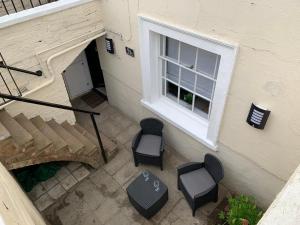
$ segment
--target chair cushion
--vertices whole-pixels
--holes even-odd
[[[160,156],[160,151],[161,147],[162,137],[161,136],[151,135],[142,135],[138,146],[136,152],[146,155],[153,156]]]
[[[206,194],[214,188],[216,184],[212,177],[211,176],[204,167],[185,174],[182,174],[179,179],[180,179],[183,185],[190,196],[192,199],[196,196],[202,196]]]

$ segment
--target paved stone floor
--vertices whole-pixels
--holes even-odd
[[[51,225],[137,225],[141,224],[146,225],[158,224],[163,225],[188,225],[207,224],[207,217],[219,203],[210,203],[198,210],[195,217],[192,217],[192,213],[183,196],[177,189],[176,165],[177,166],[187,161],[184,158],[176,154],[174,150],[167,148],[164,158],[164,171],[160,171],[158,167],[143,165],[135,168],[130,147],[132,138],[139,129],[139,125],[129,119],[117,110],[109,105],[105,102],[93,110],[101,111],[101,115],[97,120],[102,132],[118,143],[119,150],[116,156],[107,164],[96,170],[86,166],[72,163],[63,168],[53,180],[57,180],[45,192],[45,184],[40,184],[44,192],[38,196],[31,193],[30,196],[39,199],[46,194],[47,198],[50,203],[45,204],[43,199],[38,201],[35,199],[36,204],[42,212],[43,216],[48,220]],[[169,192],[169,199],[165,206],[153,217],[149,220],[144,219],[131,205],[127,197],[126,188],[133,179],[145,169],[149,170],[156,175],[168,186]],[[87,129],[91,129],[91,123],[87,118],[77,115],[78,122]],[[63,180],[70,176],[75,178],[76,183],[67,188],[62,184],[69,183]],[[82,108],[91,109],[83,102],[79,100],[75,105]],[[221,186],[219,202],[227,193],[225,188]],[[79,168],[80,172],[75,173]]]

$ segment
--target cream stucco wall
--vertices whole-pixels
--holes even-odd
[[[104,0],[102,4],[105,28],[109,37],[113,38],[117,54],[113,55],[106,53],[103,39],[98,40],[101,64],[104,72],[109,102],[137,121],[144,117],[153,115],[141,105],[142,92],[138,32],[138,15],[145,15],[167,23],[221,40],[239,44],[239,51],[220,130],[217,156],[223,161],[225,168],[225,176],[224,183],[234,191],[255,195],[260,204],[265,207],[271,202],[300,162],[300,121],[299,116],[300,106],[299,102],[300,44],[300,32],[298,28],[300,24],[300,3],[296,0],[284,2],[277,0],[271,2],[266,0],[258,1],[240,1],[194,0],[186,1],[178,0],[154,1],[140,0]],[[205,153],[215,153],[173,126],[166,123],[165,134],[169,145],[173,147],[191,160],[201,160]],[[249,108],[252,102],[264,105],[272,111],[265,130],[258,130],[251,127],[245,122]],[[136,58],[131,58],[125,54],[125,45],[135,49]]]
[[[300,224],[300,197],[299,193],[300,189],[300,167],[298,167],[288,181],[284,187],[276,197],[276,199],[272,203],[259,222],[258,225],[293,225]]]
[[[70,105],[69,99],[63,79],[62,73],[89,43],[93,39],[98,37],[103,34],[103,19],[100,1],[94,1],[81,1],[86,2],[60,11],[54,12],[44,16],[28,20],[7,26],[0,29],[0,49],[8,64],[14,66],[35,71],[39,69],[44,73],[43,77],[38,77],[16,72],[12,72],[20,88],[25,91],[24,96],[35,99],[47,101],[65,105]],[[55,118],[59,123],[66,119],[72,123],[75,121],[74,112],[40,106],[30,105],[23,103],[15,102],[5,107],[12,116],[22,112],[29,117],[40,115],[45,119]],[[4,86],[0,84],[0,90],[5,91]],[[48,10],[49,5],[45,5],[45,11]],[[2,69],[2,74],[7,75]]]
[[[14,178],[0,162],[0,177],[1,181],[0,186],[0,195],[2,203],[0,207],[0,225],[15,225],[19,224],[26,225],[47,225],[42,216],[22,189]]]

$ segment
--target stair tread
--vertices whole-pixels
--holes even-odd
[[[84,148],[84,153],[88,155],[94,153],[94,152],[97,148],[97,147],[92,141],[87,138],[74,127],[66,121],[61,124],[67,131],[68,131],[83,144],[85,149]]]
[[[37,116],[33,118],[32,117],[31,122],[50,140],[51,140],[54,146],[55,151],[60,151],[65,148],[67,148],[67,143],[58,135],[56,133],[40,116]]]
[[[25,129],[13,118],[4,110],[0,110],[0,121],[10,133],[14,140],[20,147],[25,148],[26,148],[32,145],[33,143],[33,138],[31,134]]]
[[[116,153],[117,145],[106,136],[102,133],[100,133],[100,135],[105,152],[108,159],[110,158]],[[99,145],[98,142],[97,138],[77,123],[74,126],[77,130],[90,140],[97,146]]]
[[[32,135],[34,143],[35,149],[35,151],[39,152],[40,151],[48,147],[52,144],[52,141],[45,136],[23,113],[21,113],[14,117],[17,122]]]
[[[10,133],[2,123],[0,121],[0,141],[2,141],[6,139],[11,138],[11,134]]]
[[[84,149],[84,145],[76,138],[71,134],[64,128],[53,119],[47,122],[47,124],[59,135],[63,138],[68,145],[70,152],[73,153],[79,152]]]

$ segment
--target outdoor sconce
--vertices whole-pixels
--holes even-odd
[[[106,45],[106,49],[108,53],[113,54],[114,54],[114,49],[113,40],[109,38],[105,38]]]
[[[270,114],[270,111],[262,108],[258,106],[257,106],[252,103],[247,119],[247,123],[255,128],[260,129],[264,129],[265,125]]]

